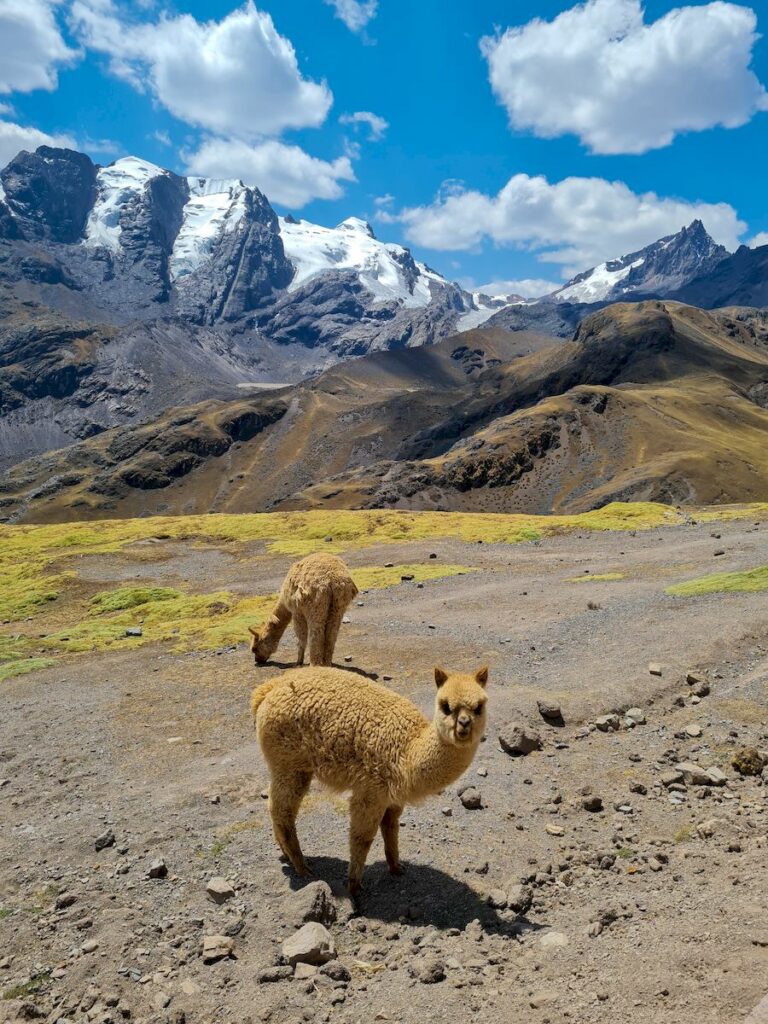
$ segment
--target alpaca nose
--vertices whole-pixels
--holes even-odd
[[[457,725],[458,731],[463,732],[468,731],[471,725],[471,718],[465,713],[460,713],[457,719]]]

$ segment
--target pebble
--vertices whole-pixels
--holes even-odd
[[[424,984],[431,984],[438,983],[444,980],[446,976],[445,967],[443,961],[435,957],[430,957],[422,961],[418,961],[409,967],[409,973],[419,981]]]
[[[86,941],[81,948],[82,952],[88,954],[96,951],[99,947],[99,943],[95,940],[91,939]]]
[[[474,787],[470,786],[460,792],[460,799],[463,806],[467,809],[474,810],[482,808],[482,799],[480,791]]]
[[[164,859],[160,858],[152,861],[147,873],[148,877],[152,879],[158,879],[165,878],[168,873],[168,869]]]
[[[620,721],[618,715],[614,714],[608,714],[596,718],[594,723],[597,729],[603,732],[616,731],[619,729]]]
[[[565,835],[565,829],[560,826],[552,824],[547,824],[545,828],[547,833],[554,837],[561,837]]]
[[[635,725],[641,725],[646,723],[647,719],[644,711],[640,708],[636,707],[631,707],[625,713],[625,719],[629,720]]]
[[[110,827],[95,839],[94,846],[96,851],[100,851],[114,845],[115,843],[115,835]]]
[[[130,627],[125,629],[125,637],[142,637],[143,633],[142,629],[138,627]]]
[[[274,983],[289,979],[293,977],[294,971],[292,967],[285,965],[268,967],[257,973],[257,980],[259,984]]]
[[[333,939],[327,928],[318,922],[308,922],[282,943],[282,953],[285,960],[293,966],[300,962],[320,965],[336,958],[337,954]]]
[[[538,711],[545,720],[562,720],[562,713],[560,705],[554,702],[542,700],[538,700],[537,705]]]
[[[529,910],[532,904],[533,896],[533,891],[528,885],[522,884],[515,884],[507,887],[507,903],[508,907],[517,913],[524,914]]]
[[[235,890],[232,884],[222,877],[217,876],[209,880],[206,886],[206,893],[215,903],[222,904],[235,895]]]
[[[603,810],[603,801],[601,797],[596,795],[588,795],[582,799],[582,805],[585,810],[592,812],[599,812]]]
[[[486,901],[491,908],[496,909],[505,909],[508,904],[508,898],[506,893],[500,889],[493,889],[487,894]]]
[[[524,756],[542,748],[542,742],[538,733],[521,725],[516,725],[503,729],[498,736],[499,742],[503,751],[514,756]]]
[[[205,964],[210,964],[232,956],[234,952],[234,940],[230,937],[223,935],[214,934],[212,935],[207,935],[203,938],[202,959]]]
[[[660,663],[652,662],[648,664],[648,670],[649,674],[660,678],[663,674],[663,667]]]
[[[684,730],[687,736],[691,738],[699,738],[702,734],[702,728],[697,724],[693,723],[686,726]]]
[[[337,918],[337,908],[332,891],[327,882],[318,880],[308,884],[294,893],[286,900],[285,910],[286,918],[297,926],[309,922],[317,922],[326,926],[332,924]]]

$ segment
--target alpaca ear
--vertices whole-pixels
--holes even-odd
[[[254,637],[259,638],[259,633],[258,629],[252,626],[249,626],[248,629],[249,633],[251,633]]]
[[[478,670],[475,675],[475,678],[478,684],[485,688],[488,680],[488,666],[484,666]]]
[[[434,676],[436,685],[438,689],[445,683],[448,677],[448,673],[440,667],[436,666],[434,668]]]

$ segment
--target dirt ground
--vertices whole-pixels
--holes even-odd
[[[729,762],[741,746],[768,750],[768,603],[765,593],[724,593],[685,599],[664,594],[669,585],[716,571],[748,569],[768,562],[768,522],[740,521],[629,533],[573,535],[513,546],[441,540],[369,548],[349,556],[350,566],[437,560],[479,568],[466,575],[363,593],[351,607],[335,653],[338,665],[377,675],[429,712],[433,701],[432,665],[466,669],[490,664],[488,738],[462,783],[403,815],[401,845],[407,873],[397,879],[387,874],[380,839],[371,851],[362,894],[354,906],[344,895],[348,821],[343,800],[312,790],[298,823],[302,844],[315,873],[337,892],[337,921],[329,926],[344,970],[280,972],[281,943],[296,930],[294,895],[305,883],[281,863],[270,829],[265,794],[268,781],[247,709],[251,688],[288,666],[296,650],[289,630],[272,664],[256,669],[246,647],[177,655],[162,646],[80,657],[2,684],[0,751],[0,1019],[72,1022],[359,1022],[506,1021],[701,1024],[768,1020],[768,944],[768,784],[738,774]],[[247,576],[226,551],[189,549],[171,541],[156,544],[157,561],[125,551],[81,560],[79,576],[117,585],[125,579],[262,593],[276,589],[291,559],[255,552]],[[662,775],[684,760],[725,771],[724,786],[663,784]],[[514,759],[499,748],[498,733],[516,722],[538,730],[544,749]],[[593,727],[597,716],[640,706],[647,723],[606,733]],[[208,965],[200,955],[205,935],[231,937],[234,955]],[[208,898],[205,884],[216,875],[231,881],[236,894],[219,906]],[[565,724],[549,726],[536,709],[540,697],[560,703]],[[481,792],[482,808],[465,810],[458,791],[469,782]],[[710,695],[695,697],[685,680],[690,671],[710,681]],[[533,902],[523,913],[506,905],[523,882]],[[573,583],[572,577],[622,573],[619,580]],[[586,795],[602,797],[603,811],[584,809]],[[115,843],[97,851],[95,840],[109,829]],[[148,878],[152,863],[164,860],[165,877]]]

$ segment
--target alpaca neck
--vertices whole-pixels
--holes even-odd
[[[263,640],[269,643],[273,643],[277,646],[292,618],[292,613],[280,600],[267,621],[264,629]]]
[[[458,746],[447,743],[440,738],[433,724],[429,724],[413,742],[409,751],[410,771],[409,776],[411,795],[415,798],[436,794],[459,778],[472,762],[477,748],[477,743]]]

